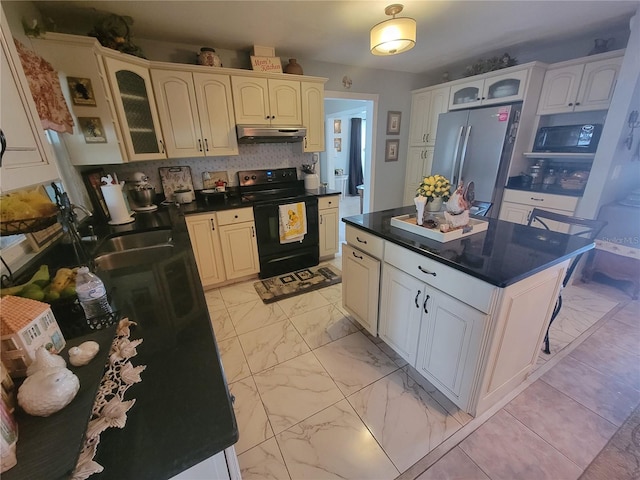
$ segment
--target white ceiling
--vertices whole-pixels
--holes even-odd
[[[448,1],[398,0],[405,5],[402,15],[415,18],[418,26],[416,47],[406,53],[389,57],[376,57],[369,53],[369,28],[387,18],[383,9],[394,0],[378,1],[361,0],[329,1],[302,0],[292,1],[52,1],[34,2],[42,12],[54,20],[59,31],[73,33],[74,25],[87,25],[87,15],[95,17],[104,12],[130,16],[134,19],[132,30],[134,38],[168,41],[236,50],[249,50],[253,45],[274,46],[277,54],[310,60],[388,70],[421,73],[472,59],[477,59],[490,52],[502,52],[518,46],[554,41],[621,25],[628,29],[628,21],[640,4],[636,1],[593,0],[545,1],[532,0],[470,1]]]

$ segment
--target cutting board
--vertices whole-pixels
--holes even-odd
[[[159,174],[166,201],[175,201],[174,193],[176,190],[187,189],[191,190],[192,201],[195,200],[195,196],[190,167],[186,166],[182,167],[159,167]]]
[[[221,180],[228,186],[228,173],[225,171],[216,171],[212,172],[203,172],[202,177],[203,175],[203,189],[210,189],[215,188],[216,181]]]

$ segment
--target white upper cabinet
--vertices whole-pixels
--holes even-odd
[[[513,70],[512,68],[508,73],[498,73],[494,72],[480,76],[476,76],[470,81],[451,86],[451,91],[449,99],[449,110],[475,107],[476,106],[518,101],[524,99],[530,67]]]
[[[436,139],[438,119],[439,115],[447,111],[448,106],[450,87],[441,87],[424,91],[413,93],[411,110],[409,140],[409,146],[419,146],[434,145]]]
[[[609,107],[622,61],[622,56],[594,61],[570,64],[564,64],[560,66],[551,68],[546,72],[537,112],[540,115],[597,110],[605,110]]]
[[[129,60],[129,56],[122,55],[122,59],[103,56],[110,87],[129,161],[162,159],[167,157],[154,98],[150,73],[148,67],[135,63],[133,59]]]
[[[168,158],[228,155],[237,155],[238,153],[232,104],[230,78],[226,75],[199,73],[175,70],[152,69],[151,74]]]
[[[306,127],[307,131],[303,144],[303,152],[319,152],[325,150],[324,119],[324,84],[320,83],[301,81],[302,108],[302,124]]]
[[[236,124],[284,126],[302,126],[301,90],[300,81],[272,79],[256,77],[232,76],[232,86]]]
[[[2,150],[0,176],[1,191],[4,192],[57,179],[59,175],[52,150],[45,137],[27,81],[14,45],[12,36],[3,12],[0,8],[1,21],[0,40],[1,45],[0,52],[0,134],[2,138]]]

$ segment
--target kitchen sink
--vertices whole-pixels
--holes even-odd
[[[108,237],[99,244],[94,255],[94,259],[97,270],[105,271],[134,266],[153,262],[172,254],[174,247],[171,241],[171,229],[156,229],[138,232],[128,232]]]

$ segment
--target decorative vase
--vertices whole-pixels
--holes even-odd
[[[220,57],[216,54],[215,49],[208,47],[202,47],[197,57],[197,63],[200,65],[218,67],[222,67],[222,63]]]
[[[427,204],[427,198],[419,195],[414,198],[414,202],[416,206],[417,213],[416,218],[416,225],[422,225],[423,223],[425,205]]]
[[[443,200],[442,197],[433,197],[432,201],[428,202],[426,206],[426,210],[430,212],[439,212],[442,208],[443,204]]]
[[[303,75],[303,71],[302,67],[298,64],[296,59],[292,58],[293,59],[289,59],[289,64],[286,65],[284,69],[284,73],[290,74]]]

